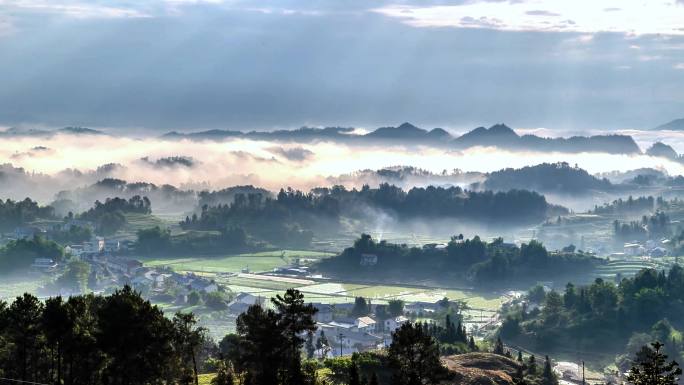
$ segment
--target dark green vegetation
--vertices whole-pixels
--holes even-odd
[[[572,194],[579,193],[586,193],[592,190],[609,191],[615,188],[606,178],[600,179],[590,174],[586,170],[576,167],[571,167],[567,162],[552,163],[545,163],[534,166],[529,166],[518,169],[509,168],[490,173],[483,184],[485,188],[493,190],[526,189],[537,191]]]
[[[644,241],[650,239],[656,239],[671,236],[670,219],[668,215],[663,212],[659,211],[650,216],[644,215],[640,221],[631,221],[627,223],[622,223],[617,220],[613,221],[613,227],[615,239],[620,242],[631,241]]]
[[[62,215],[66,215],[69,211],[78,212],[88,209],[90,202],[98,201],[104,201],[108,198],[117,197],[128,199],[138,196],[148,197],[154,204],[155,210],[176,212],[190,209],[196,204],[196,193],[191,190],[184,190],[168,184],[158,185],[147,182],[128,182],[124,180],[108,177],[106,176],[125,167],[119,164],[106,164],[98,168],[94,173],[101,179],[94,184],[68,191],[61,191],[55,195],[54,207]]]
[[[335,276],[349,276],[366,279],[441,279],[469,281],[480,286],[498,286],[535,283],[539,279],[546,280],[589,271],[597,265],[606,261],[578,252],[550,252],[540,243],[534,240],[520,246],[504,243],[501,238],[488,242],[482,240],[477,236],[471,239],[464,239],[462,235],[453,238],[445,248],[439,248],[434,245],[426,245],[421,248],[389,243],[385,241],[377,242],[364,233],[354,244],[335,257],[326,259],[319,263],[318,268],[327,274]],[[370,255],[377,257],[377,264],[361,263]]]
[[[458,187],[444,188],[440,187],[414,188],[408,191],[389,184],[382,184],[377,188],[364,187],[360,190],[347,190],[341,186],[330,188],[317,188],[308,193],[289,189],[283,190],[274,198],[257,193],[247,194],[236,194],[232,203],[213,206],[203,206],[200,215],[186,218],[180,225],[185,229],[221,231],[234,226],[242,227],[251,235],[277,245],[291,247],[308,245],[314,234],[312,230],[333,232],[337,230],[342,217],[361,219],[368,218],[369,208],[379,210],[402,219],[426,219],[433,218],[471,220],[505,225],[538,223],[550,215],[566,213],[565,209],[548,204],[543,196],[526,190],[516,190],[494,193],[490,191],[478,192],[464,190]]]
[[[33,263],[36,258],[42,258],[51,259],[55,262],[61,261],[64,257],[64,251],[63,247],[53,241],[47,240],[39,236],[32,238],[28,238],[9,241],[6,245],[0,248],[0,275],[7,274],[20,270],[25,271]]]
[[[302,293],[292,288],[272,299],[272,310],[254,305],[238,317],[237,333],[226,335],[218,345],[209,340],[192,313],[178,313],[168,319],[160,309],[141,298],[140,294],[127,286],[108,296],[85,295],[67,298],[53,297],[42,302],[28,294],[18,297],[11,303],[0,302],[0,377],[20,381],[49,384],[128,385],[198,384],[199,373],[215,372],[211,383],[215,385],[378,385],[477,384],[484,383],[546,385],[559,384],[548,356],[543,360],[518,354],[517,360],[497,339],[492,353],[478,352],[472,338],[468,339],[461,326],[453,323],[447,317],[443,326],[409,323],[404,324],[392,334],[392,341],[388,348],[334,358],[312,359],[314,346],[311,336],[316,327],[313,319],[316,309],[305,303]],[[680,371],[676,363],[668,361],[660,343],[654,343],[652,348],[642,346],[634,359],[627,379],[634,384],[675,384]],[[469,346],[464,354],[445,356],[444,344],[451,346],[455,343]]]
[[[240,252],[258,249],[260,245],[252,243],[245,232],[239,227],[226,228],[219,232],[187,232],[173,237],[169,229],[156,226],[154,227],[137,231],[137,241],[135,245],[135,252],[147,256],[168,256],[194,254],[210,254],[230,252]]]
[[[646,197],[644,196],[634,198],[630,196],[626,199],[619,198],[610,203],[606,203],[600,206],[596,205],[594,209],[589,212],[596,214],[627,215],[640,215],[644,213],[649,213],[656,209],[663,209],[667,207],[668,202],[661,197],[655,198],[651,196]]]
[[[617,364],[625,370],[631,365],[627,358],[648,341],[657,340],[665,344],[664,350],[669,356],[681,361],[684,342],[679,331],[684,327],[682,320],[684,316],[684,269],[675,264],[667,273],[649,269],[642,270],[632,278],[625,278],[618,285],[598,279],[587,287],[577,287],[568,283],[564,293],[551,292],[545,293],[537,288],[529,293],[528,301],[511,306],[507,311],[500,333],[503,338],[547,351],[576,351],[588,354],[605,354],[614,355],[626,350],[627,356],[618,359]],[[542,310],[532,307],[534,303],[543,304]]]
[[[93,222],[96,227],[96,232],[103,235],[110,235],[121,229],[126,223],[125,213],[151,214],[151,201],[146,197],[135,196],[127,200],[119,197],[105,199],[104,203],[95,200],[94,207],[79,215],[79,219],[87,220]]]
[[[648,346],[644,346],[636,353],[635,364],[631,369],[627,376],[627,380],[635,385],[648,384],[673,385],[679,383],[679,376],[683,372],[676,361],[667,362],[667,355],[662,353],[663,344],[656,342]]]
[[[205,339],[203,330],[195,327],[196,320],[192,314],[177,313],[173,319],[166,318],[161,310],[144,300],[130,288],[126,287],[105,298],[91,295],[71,297],[65,300],[60,297],[52,298],[42,302],[27,293],[10,304],[0,302],[0,377],[49,384],[106,384],[116,385],[153,384],[194,384],[200,361],[200,351]]]
[[[36,202],[28,198],[21,201],[13,201],[9,199],[4,201],[0,200],[0,231],[5,232],[13,230],[18,226],[22,226],[39,219],[54,219],[54,209],[49,206],[41,206]]]

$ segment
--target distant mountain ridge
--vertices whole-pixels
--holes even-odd
[[[38,129],[25,129],[12,127],[0,132],[0,137],[49,137],[58,134],[85,135],[105,135],[105,133],[101,131],[83,127],[72,127],[70,126],[54,130]]]
[[[379,128],[366,134],[355,134],[353,128],[332,127],[320,128],[303,127],[295,130],[261,131],[246,132],[227,130],[213,130],[190,133],[169,132],[161,137],[167,139],[216,140],[238,137],[260,140],[274,140],[311,142],[324,140],[376,144],[380,142],[393,144],[426,145],[458,149],[464,149],[480,146],[491,146],[505,149],[529,151],[585,152],[600,152],[616,154],[640,154],[641,150],[632,137],[625,135],[617,135],[575,136],[567,138],[548,138],[531,135],[518,135],[514,130],[502,123],[487,128],[479,127],[460,136],[455,137],[441,127],[428,130],[417,127],[410,123],[406,122],[396,127],[388,126]]]
[[[680,119],[676,119],[669,122],[656,127],[652,130],[664,130],[679,131],[683,131],[684,129],[684,118],[678,118]]]

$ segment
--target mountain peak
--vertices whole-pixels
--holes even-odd
[[[499,135],[502,134],[512,134],[517,136],[517,135],[513,129],[502,123],[501,123],[491,126],[488,130],[490,134],[495,134]]]
[[[415,126],[408,122],[405,122],[403,123],[397,127],[396,127],[397,129],[406,130],[420,130],[419,128]]]
[[[68,126],[70,127],[65,127],[58,130],[58,132],[79,135],[99,135],[103,134],[103,132],[96,130],[84,127],[80,127]]]
[[[646,154],[652,156],[664,157],[670,159],[677,159],[679,156],[675,150],[670,146],[661,142],[654,142],[651,147],[647,149]]]
[[[406,122],[396,127],[381,127],[370,133],[366,135],[372,137],[393,138],[411,138],[422,137],[428,132],[425,130],[417,127],[407,122]]]
[[[441,128],[434,128],[428,132],[428,135],[432,137],[439,138],[445,137],[449,137],[452,135],[445,130]]]
[[[676,119],[669,122],[661,125],[653,129],[656,130],[665,130],[680,131],[684,131],[684,118],[679,118],[681,119]]]

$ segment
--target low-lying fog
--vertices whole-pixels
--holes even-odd
[[[364,183],[374,182],[358,176],[355,172],[366,169],[375,170],[396,165],[413,166],[439,174],[445,171],[450,175],[454,170],[487,172],[509,167],[517,168],[547,162],[564,161],[593,173],[629,170],[648,167],[661,169],[672,175],[684,174],[684,165],[667,159],[642,155],[615,155],[599,153],[580,153],[516,152],[490,148],[474,148],[462,151],[455,151],[426,147],[410,147],[391,145],[359,146],[330,142],[308,143],[288,143],[238,139],[220,142],[183,140],[179,141],[150,138],[143,139],[102,135],[80,135],[61,134],[51,137],[0,137],[0,162],[23,168],[29,173],[47,174],[32,177],[38,181],[43,180],[38,191],[32,186],[4,183],[0,188],[0,196],[18,199],[28,196],[43,201],[50,201],[57,191],[77,188],[91,183],[106,176],[123,179],[130,182],[141,181],[185,187],[221,188],[242,184],[251,184],[273,190],[286,186],[302,189],[341,183],[349,187],[358,187]],[[684,149],[684,134],[670,133],[666,139],[661,133],[639,132],[638,139],[643,150],[655,140],[662,140],[678,149]],[[406,184],[467,184],[473,182],[467,178],[409,180]],[[98,173],[94,172],[100,165],[117,163],[124,167],[112,167]],[[81,172],[63,172],[68,169],[75,169]],[[167,157],[182,157],[170,161]],[[536,129],[537,134],[549,135]]]

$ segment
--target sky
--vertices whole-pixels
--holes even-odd
[[[377,127],[409,121],[424,128],[441,127],[457,131],[502,122],[514,127],[583,130],[648,129],[684,115],[684,0],[452,0],[327,0],[305,1],[283,0],[246,1],[236,0],[0,0],[0,127],[49,127],[80,126],[146,133],[180,130],[221,129],[262,130],[311,126]]]

